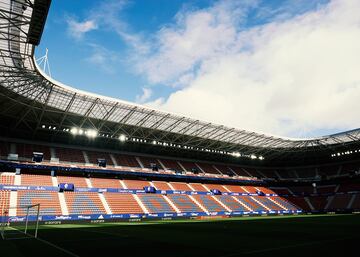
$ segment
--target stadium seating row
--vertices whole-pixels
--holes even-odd
[[[40,204],[40,215],[62,215],[75,214],[79,215],[100,214],[123,214],[164,213],[187,212],[216,212],[239,211],[247,212],[252,211],[276,211],[295,210],[299,209],[280,197],[242,196],[229,196],[223,195],[219,196],[203,195],[196,195],[192,196],[177,194],[167,196],[159,194],[140,194],[136,195],[130,194],[82,192],[69,192],[61,193],[49,191],[21,190],[16,192],[0,191],[2,209],[6,209],[9,206],[17,206],[17,216],[22,216],[26,215],[26,207],[35,204]],[[16,204],[10,204],[11,193],[17,193],[17,200]],[[64,196],[65,206],[61,204],[60,196]],[[102,196],[105,202],[102,201]],[[107,206],[109,211],[106,211]]]
[[[156,164],[159,170],[177,170],[181,171],[192,172],[194,168],[199,172],[218,176],[232,174],[244,177],[253,177],[265,179],[275,179],[279,180],[298,179],[310,179],[325,176],[329,177],[334,176],[340,176],[349,174],[360,169],[360,163],[337,165],[323,166],[311,168],[283,169],[258,169],[245,167],[241,167],[233,165],[213,164],[202,162],[195,162],[180,160],[165,159],[161,157],[137,156],[125,154],[102,152],[84,149],[66,148],[54,146],[54,147],[39,145],[14,143],[0,142],[0,159],[6,159],[9,153],[18,154],[20,160],[31,160],[33,152],[40,152],[44,153],[44,160],[49,162],[52,157],[54,160],[58,159],[62,163],[68,163],[86,165],[96,165],[98,158],[106,160],[108,165],[114,167],[145,168],[152,169],[152,164]]]

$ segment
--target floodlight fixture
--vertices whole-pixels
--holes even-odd
[[[86,134],[89,138],[93,138],[97,137],[98,133],[98,131],[93,129],[88,129]]]
[[[72,133],[70,134],[77,135],[78,133],[78,129],[74,127],[72,128],[71,128],[70,132]]]
[[[126,141],[127,137],[123,134],[122,133],[119,137],[119,140],[122,142]]]

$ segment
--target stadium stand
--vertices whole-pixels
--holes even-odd
[[[172,194],[170,195],[168,195],[168,197],[177,207],[181,212],[202,212],[202,210],[188,195]]]
[[[5,173],[0,173],[0,184],[11,185],[15,184],[14,183],[14,175],[10,173],[11,174],[7,173],[3,172]]]
[[[21,185],[34,185],[49,186],[53,186],[53,184],[50,176],[40,175],[25,174],[21,176]]]
[[[70,183],[74,184],[75,187],[80,187],[87,188],[88,186],[87,181],[86,183],[86,178],[82,177],[75,177],[61,176],[57,176],[58,183]]]
[[[173,190],[189,191],[193,191],[189,186],[187,183],[177,182],[171,182],[170,185],[175,189]]]
[[[150,186],[150,183],[148,181],[132,180],[123,180],[124,184],[125,184],[127,189],[142,189],[147,186]]]
[[[130,167],[137,168],[141,168],[141,167],[139,163],[134,156],[128,155],[118,154],[114,154],[114,156],[118,166]]]
[[[55,150],[56,157],[59,158],[60,161],[65,162],[74,163],[78,163],[85,164],[85,161],[84,156],[81,150],[66,148],[64,148],[56,147]]]
[[[162,213],[175,212],[175,210],[165,199],[163,195],[153,194],[138,194],[139,198],[146,208],[150,213]]]
[[[26,207],[31,205],[40,204],[41,208],[40,209],[40,215],[60,215],[62,214],[59,200],[57,192],[45,191],[36,191],[28,190],[24,191],[20,190],[22,191],[18,191],[17,206],[18,206],[17,211],[17,216],[22,216],[26,215]],[[33,212],[36,210],[32,210]]]
[[[154,187],[158,190],[172,190],[169,184],[168,183],[168,182],[157,181],[153,181],[153,183]]]
[[[138,214],[143,213],[143,211],[138,203],[135,199],[132,194],[122,194],[105,192],[103,195],[104,195],[107,202],[113,214]]]
[[[64,194],[69,214],[81,214],[85,215],[90,214],[102,214],[106,213],[103,205],[99,197],[98,193],[86,192],[65,192]]]

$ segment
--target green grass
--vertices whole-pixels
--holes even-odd
[[[161,221],[130,223],[78,224],[56,225],[44,225],[39,228],[39,237],[47,242],[34,239],[18,240],[0,240],[0,256],[8,257],[29,256],[73,256],[99,256],[152,256],[165,257],[209,256],[224,257],[247,256],[315,256],[344,256],[348,251],[348,256],[356,256],[360,253],[359,247],[360,233],[360,215],[324,215],[312,216],[303,216],[248,217],[216,220],[193,220]],[[356,250],[358,254],[354,254]]]

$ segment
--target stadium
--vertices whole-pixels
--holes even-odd
[[[326,136],[304,139],[296,139],[257,133],[178,115],[140,105],[75,89],[52,79],[38,65],[34,56],[35,49],[40,43],[49,10],[52,0],[0,0],[0,66],[0,215],[1,231],[0,256],[86,256],[90,254],[118,253],[127,256],[233,256],[248,255],[252,256],[276,254],[280,256],[330,255],[352,253],[357,250],[360,203],[360,128]]]

